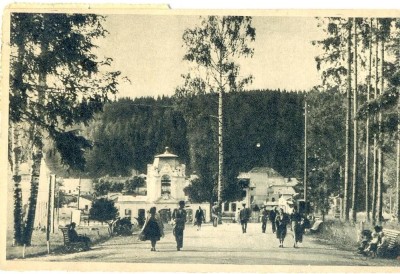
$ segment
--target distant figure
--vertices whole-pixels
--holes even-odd
[[[286,236],[287,232],[287,224],[289,223],[289,219],[287,215],[284,212],[282,208],[281,207],[276,216],[275,222],[276,226],[276,235],[279,240],[279,247],[283,247],[284,240]]]
[[[172,215],[172,219],[175,223],[173,231],[177,244],[177,251],[180,251],[183,246],[183,234],[185,227],[186,220],[186,216],[187,214],[185,208],[184,210],[185,202],[180,200],[179,204],[179,208],[178,208],[174,210]]]
[[[73,222],[69,225],[68,234],[68,236],[71,242],[83,242],[88,250],[89,248],[90,250],[90,243],[91,241],[89,237],[81,235],[78,235],[78,234],[75,229],[77,223]]]
[[[269,215],[268,217],[268,213],[265,206],[262,212],[261,223],[262,221],[262,233],[265,233],[267,224],[267,222]]]
[[[247,228],[247,224],[251,216],[251,213],[249,208],[246,208],[246,204],[244,203],[242,204],[243,208],[240,212],[239,214],[241,226],[242,226],[242,233],[246,233]]]
[[[304,231],[304,219],[298,211],[297,208],[297,206],[294,206],[292,214],[290,216],[291,225],[291,229],[293,233],[294,242],[293,247],[297,248],[297,244],[302,242]]]
[[[272,232],[275,233],[276,229],[276,225],[275,221],[277,212],[277,210],[275,206],[269,213],[269,219],[271,223],[272,227]]]
[[[205,220],[204,212],[203,211],[200,206],[199,207],[196,211],[195,215],[195,219],[197,227],[197,230],[200,230],[201,228],[202,222],[206,221]]]
[[[149,213],[143,226],[142,232],[145,236],[145,239],[151,241],[151,251],[156,251],[156,245],[157,241],[159,241],[161,237],[164,237],[163,224],[160,217],[156,212],[156,207],[151,207],[149,211]]]
[[[219,211],[219,207],[217,202],[215,202],[213,207],[211,209],[211,213],[213,222],[213,226],[216,227],[217,227],[218,223],[218,217]]]

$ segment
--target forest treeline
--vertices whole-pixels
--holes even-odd
[[[130,175],[133,170],[143,173],[147,173],[147,165],[153,162],[154,156],[165,152],[165,147],[169,147],[171,152],[179,156],[181,162],[187,165],[187,175],[196,173],[207,188],[214,188],[217,174],[217,119],[215,118],[217,109],[217,94],[205,94],[186,98],[178,102],[175,97],[162,97],[156,98],[146,97],[133,99],[123,98],[106,105],[103,112],[83,131],[83,135],[92,141],[93,147],[87,154],[86,174],[92,177]],[[270,166],[285,177],[300,177],[303,171],[304,93],[290,92],[275,90],[258,90],[225,94],[224,111],[224,124],[225,184],[224,188],[225,198],[229,200],[237,198],[241,193],[236,178],[239,172],[246,172],[257,166]]]

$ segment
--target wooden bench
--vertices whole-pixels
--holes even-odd
[[[68,226],[64,227],[60,227],[59,229],[62,231],[63,235],[64,247],[67,252],[78,251],[83,251],[88,249],[85,243],[83,242],[71,242],[69,236],[68,232],[69,228]]]
[[[323,221],[319,220],[316,220],[310,229],[311,234],[312,233],[316,233],[320,232],[321,229],[323,225]]]
[[[398,257],[400,248],[398,244],[399,242],[400,231],[396,230],[387,229],[383,229],[383,235],[382,244],[379,246],[378,251],[378,255],[382,257]]]

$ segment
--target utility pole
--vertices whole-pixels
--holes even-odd
[[[48,255],[50,252],[50,235],[52,216],[52,207],[51,209],[52,201],[52,195],[53,191],[52,187],[53,183],[53,176],[51,175],[50,174],[49,181],[48,202],[47,205],[47,218],[46,235],[47,247]]]
[[[304,200],[306,203],[307,199],[307,100],[305,95],[304,118]]]
[[[60,202],[60,186],[58,182],[57,185],[57,225],[59,225],[59,218]],[[60,179],[62,179],[61,177]]]
[[[52,198],[51,202],[52,208],[52,233],[55,233],[55,198],[56,184],[56,179],[57,179],[55,174],[51,175],[53,183],[52,190]]]
[[[78,193],[77,204],[77,208],[79,211],[79,207],[80,195],[81,181],[81,175],[79,178]]]

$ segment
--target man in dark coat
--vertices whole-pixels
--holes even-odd
[[[269,213],[269,219],[271,222],[272,228],[272,232],[275,233],[276,229],[276,225],[275,221],[276,215],[276,207],[272,209]]]
[[[185,202],[180,200],[179,204],[179,208],[175,209],[172,215],[172,219],[175,223],[174,228],[174,233],[177,244],[177,250],[180,251],[180,250],[183,246],[183,234],[185,227],[186,220],[186,216],[187,214],[185,208],[184,210]]]
[[[264,208],[262,212],[261,223],[262,221],[262,233],[265,233],[267,224],[268,217],[268,213],[265,207]]]
[[[297,247],[297,243],[299,242],[301,243],[303,238],[304,228],[304,222],[302,221],[302,217],[300,213],[298,212],[297,207],[298,206],[294,206],[292,214],[290,215],[291,227],[292,232],[293,230],[294,242],[294,247]]]
[[[251,213],[249,208],[246,208],[246,204],[243,203],[243,209],[240,211],[239,216],[242,228],[242,232],[245,233],[246,233],[247,227],[247,223],[249,220],[251,216]]]

